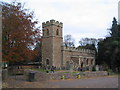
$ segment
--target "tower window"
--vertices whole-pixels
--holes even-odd
[[[49,35],[49,30],[47,28],[47,35]]]
[[[57,28],[56,33],[56,35],[59,35],[59,30]]]
[[[46,59],[46,64],[49,65],[49,59]]]
[[[88,66],[88,60],[87,58],[86,63]]]

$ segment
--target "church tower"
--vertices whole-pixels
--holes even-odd
[[[60,67],[62,63],[62,55],[61,48],[63,40],[62,33],[63,23],[53,20],[49,20],[51,21],[43,22],[42,25],[42,34],[43,32],[42,41],[42,64],[46,66],[53,66]]]

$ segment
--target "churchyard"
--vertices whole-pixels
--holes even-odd
[[[61,82],[63,81],[65,84],[65,81],[68,82],[70,81],[73,82],[77,80],[79,82],[81,82],[81,80],[84,80],[92,78],[97,80],[97,78],[99,79],[101,77],[108,78],[112,77],[114,82],[114,78],[116,80],[118,74],[113,73],[111,72],[105,71],[98,69],[98,65],[96,68],[90,71],[80,71],[71,69],[67,70],[62,70],[58,69],[54,70],[54,72],[49,69],[37,68],[25,69],[21,72],[21,69],[20,69],[15,71],[15,70],[11,72],[7,71],[7,70],[2,73],[3,75],[3,80],[2,84],[3,88],[18,88],[16,87],[21,88],[47,88],[47,87],[48,86],[48,88],[51,88],[55,85],[49,85],[49,87],[47,84],[49,84],[51,81],[52,83],[60,81]],[[54,87],[57,87],[58,86],[60,87],[57,88],[61,88],[66,86],[60,86],[59,85],[59,82],[57,86]],[[73,88],[77,87],[78,86],[73,86]],[[92,87],[94,88],[94,84]],[[19,74],[18,72],[20,70]],[[83,88],[82,85],[81,88]],[[106,86],[105,86],[106,88],[108,87]],[[85,82],[87,83],[86,80]],[[16,72],[16,74],[14,73]],[[75,83],[74,85],[76,85]],[[40,86],[37,86],[38,85]],[[69,85],[68,86],[69,88]]]
[[[3,53],[0,53],[2,62],[0,62],[1,72],[0,77],[0,87],[2,86],[3,90],[6,89],[11,88],[14,90],[13,88],[28,88],[119,88],[120,62],[120,25],[119,21],[113,16],[112,26],[108,25],[109,33],[102,38],[92,38],[88,34],[92,35],[92,37],[96,34],[96,36],[101,33],[94,33],[92,32],[97,31],[103,30],[108,26],[104,27],[104,25],[99,28],[95,28],[97,22],[105,19],[100,17],[101,20],[95,18],[90,20],[90,22],[85,24],[88,30],[80,27],[78,30],[77,29],[83,22],[83,21],[76,26],[76,24],[70,24],[70,26],[66,23],[75,21],[68,21],[73,18],[66,19],[68,16],[64,19],[57,19],[61,21],[59,21],[52,19],[51,20],[42,22],[42,26],[36,25],[39,24],[39,19],[34,19],[34,11],[30,11],[24,7],[21,2],[17,2],[17,0],[9,3],[3,1],[1,4],[2,7],[0,16],[2,23],[0,26],[1,30],[3,31],[1,36],[2,40],[1,51]],[[67,35],[63,36],[63,32],[69,31],[72,26],[75,34],[71,32],[71,35]],[[75,45],[75,41],[72,35],[74,35],[79,36],[78,46]],[[88,24],[89,26],[91,22],[94,28],[88,28]],[[106,21],[101,21],[103,22],[98,24],[100,26]],[[78,23],[82,19],[76,19]],[[85,35],[83,31],[87,30]],[[52,13],[48,13],[49,17]],[[82,33],[77,32],[77,31],[82,31]],[[73,2],[70,7],[74,5]],[[103,7],[102,9],[96,11],[102,11]],[[94,31],[87,32],[87,31],[92,30]],[[82,34],[86,37],[82,37]],[[75,15],[71,17],[76,17]],[[98,21],[95,22],[94,19]],[[75,4],[74,8],[77,5]],[[87,10],[83,9],[82,11]],[[118,6],[120,6],[120,2],[119,4]],[[106,12],[102,12],[102,14],[104,13]],[[110,15],[109,13],[106,15]],[[109,21],[106,23],[110,23]],[[68,26],[68,28],[64,27]],[[93,25],[92,20],[94,23]],[[63,29],[66,28],[66,30]],[[94,2],[93,5],[94,7]]]

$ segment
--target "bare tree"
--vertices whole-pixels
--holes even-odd
[[[88,44],[94,44],[96,46],[98,42],[98,40],[94,38],[82,38],[79,42],[80,46],[86,46]]]
[[[64,46],[69,47],[75,47],[74,42],[75,44],[75,39],[70,35],[65,35],[64,38]]]

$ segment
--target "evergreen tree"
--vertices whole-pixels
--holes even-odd
[[[118,35],[118,27],[116,18],[114,16],[112,23],[112,28],[110,30],[111,37],[117,37]]]
[[[98,53],[97,62],[100,64],[106,63],[109,67],[110,68],[114,71],[115,71],[119,68],[120,64],[120,58],[119,60],[120,56],[120,26],[116,24],[118,23],[117,22],[115,18],[113,18],[113,21],[112,26],[110,30],[111,37],[110,35],[110,37],[106,37],[104,40],[99,42],[98,47]]]

